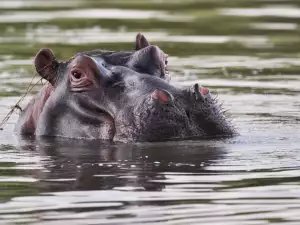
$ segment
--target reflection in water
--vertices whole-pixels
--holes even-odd
[[[298,25],[295,23],[253,23],[251,26],[256,29],[260,29],[265,30],[265,29],[274,30],[293,30],[297,29]]]
[[[284,7],[280,6],[278,7],[274,7],[254,8],[245,8],[225,9],[221,11],[226,15],[245,16],[254,17],[261,16],[259,17],[266,16],[270,16],[281,17],[290,18],[288,17],[295,18],[300,18],[300,10],[299,8],[289,7]]]
[[[83,2],[79,0],[66,0],[62,1],[58,0],[45,1],[35,0],[12,0],[14,1],[8,0],[2,0],[1,2],[0,9],[19,9],[33,7],[40,7],[45,8],[52,7],[56,8],[65,7],[70,7],[71,4],[74,7],[78,7],[83,5]]]
[[[48,26],[43,27],[39,27],[35,29],[28,29],[24,35],[20,37],[12,37],[8,36],[0,37],[0,41],[4,43],[31,43],[34,38],[35,43],[50,43],[79,44],[106,43],[118,42],[119,43],[125,43],[132,42],[136,32],[126,32],[125,35],[123,30],[117,31],[113,31],[105,29],[100,29],[102,27],[96,26],[91,29],[66,29],[62,30],[55,26]],[[153,42],[162,42],[187,43],[207,43],[218,44],[230,42],[236,42],[247,47],[269,47],[269,41],[267,37],[263,36],[254,36],[250,39],[246,36],[206,35],[173,35],[163,32],[142,32],[146,37]]]
[[[44,139],[36,140],[20,138],[20,152],[32,155],[32,160],[40,158],[37,163],[41,167],[22,170],[22,177],[34,177],[37,181],[29,188],[37,193],[26,193],[27,196],[13,197],[0,207],[0,218],[10,221],[35,222],[35,224],[55,224],[59,221],[63,220],[77,224],[124,224],[141,223],[158,224],[162,223],[181,224],[211,224],[263,224],[270,220],[279,218],[299,221],[298,211],[300,202],[298,187],[300,178],[298,173],[300,166],[299,162],[291,167],[285,167],[270,169],[258,169],[260,164],[270,165],[266,150],[262,148],[259,153],[255,151],[255,143],[252,147],[241,139],[220,141],[160,143],[128,144],[114,144],[96,141],[81,141],[66,139]],[[284,153],[284,149],[273,152],[274,156]],[[260,162],[256,156],[261,154]],[[295,191],[286,192],[287,188]],[[280,165],[280,161],[273,164]],[[282,211],[289,212],[282,215]],[[228,146],[232,146],[230,152]],[[24,217],[18,218],[25,213]]]
[[[177,144],[179,143],[135,144],[114,144],[95,141],[58,140],[44,139],[37,141],[23,139],[23,149],[33,148],[47,159],[43,164],[44,169],[37,174],[38,185],[42,192],[82,190],[98,190],[130,188],[148,191],[161,191],[165,186],[158,182],[151,182],[151,180],[166,180],[164,173],[181,172],[179,173],[201,172],[203,167],[208,165],[210,161],[220,158],[222,150],[215,146],[211,146],[200,143],[192,143],[188,145],[185,143]]]
[[[39,12],[31,11],[33,12],[27,11],[23,12],[21,11],[11,12],[1,15],[0,16],[0,23],[5,23],[28,22],[40,22],[51,21],[51,20],[64,18],[65,19],[79,19],[77,18],[86,19],[92,19],[90,18],[103,19],[149,19],[153,18],[158,19],[176,20],[183,19],[189,17],[183,17],[179,18],[175,16],[169,15],[164,12],[148,11],[129,10],[111,9],[85,9],[81,10],[56,11],[48,12]]]

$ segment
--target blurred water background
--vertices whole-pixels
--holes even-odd
[[[131,49],[137,32],[142,32],[152,44],[160,46],[169,56],[169,68],[173,81],[185,86],[198,82],[218,94],[225,107],[229,109],[240,136],[231,139],[216,141],[191,141],[144,144],[111,144],[70,140],[48,141],[36,141],[30,138],[26,139],[15,136],[12,131],[18,115],[14,113],[0,134],[0,224],[37,224],[54,225],[71,223],[80,224],[215,224],[225,225],[256,224],[283,224],[300,225],[300,140],[299,136],[300,78],[300,1],[294,0],[149,0],[66,0],[62,1],[54,0],[0,0],[0,119],[4,118],[11,108],[25,92],[34,74],[32,63],[34,55],[42,47],[51,48],[59,59],[68,59],[77,52],[99,48],[119,51]]]

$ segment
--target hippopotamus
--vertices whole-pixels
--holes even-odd
[[[137,34],[135,50],[117,52],[97,50],[79,53],[67,61],[58,61],[51,49],[42,49],[37,53],[34,62],[37,73],[48,82],[30,102],[22,112],[15,128],[16,132],[25,135],[29,135],[106,140],[121,142],[153,142],[174,140],[195,139],[214,137],[227,137],[236,134],[235,129],[224,113],[217,99],[208,90],[197,83],[188,88],[177,87],[169,83],[167,68],[167,55],[158,47],[150,44],[143,35]]]

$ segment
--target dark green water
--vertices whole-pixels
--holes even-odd
[[[230,109],[234,123],[241,135],[231,139],[217,141],[192,141],[146,144],[117,144],[64,140],[59,141],[23,139],[14,135],[12,131],[18,115],[14,113],[0,134],[0,224],[44,224],[48,225],[67,224],[204,224],[236,225],[245,224],[300,224],[300,76],[300,2],[295,0],[222,0],[152,1],[122,0],[26,1],[0,1],[0,119],[4,118],[10,109],[24,93],[34,73],[32,62],[34,56],[41,47],[51,48],[60,59],[68,59],[77,52],[98,48],[113,50],[131,50],[137,32],[143,32],[151,43],[159,45],[169,56],[169,68],[174,83],[185,86],[197,82],[217,93],[226,108]]]

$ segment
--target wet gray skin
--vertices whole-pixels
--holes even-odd
[[[212,97],[208,90],[196,84],[187,89],[181,89],[170,84],[159,75],[154,73],[141,73],[130,66],[136,56],[151,45],[132,53],[133,57],[126,58],[126,63],[121,63],[117,61],[119,53],[114,54],[110,53],[99,56],[90,56],[85,53],[77,55],[67,62],[58,62],[52,52],[48,49],[42,49],[35,58],[35,65],[38,73],[49,82],[28,105],[21,115],[15,129],[17,133],[49,136],[59,136],[73,138],[101,139],[125,142],[134,142],[176,140],[198,138],[231,136],[235,134],[233,127],[226,118],[217,100]],[[158,57],[160,63],[148,61],[149,67],[161,69],[155,65],[163,65],[165,59]],[[152,57],[153,51],[146,51],[151,57],[143,56],[148,59]],[[135,59],[135,65],[144,64]],[[110,65],[107,61],[114,62]]]

